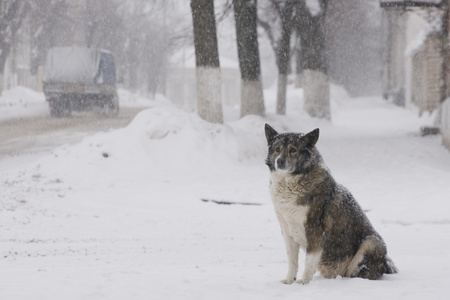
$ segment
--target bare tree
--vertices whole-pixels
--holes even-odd
[[[126,34],[124,28],[125,30],[124,18],[119,12],[119,8],[122,4],[115,0],[88,0],[84,9],[83,16],[79,21],[84,22],[85,24],[85,38],[87,47],[101,47],[115,52],[116,48],[122,44]]]
[[[265,113],[263,91],[261,77],[260,59],[257,32],[257,0],[233,0],[234,8],[238,54],[241,76],[241,117],[252,114],[257,115],[264,116]]]
[[[30,67],[31,74],[35,75],[39,66],[43,66],[45,62],[45,56],[49,48],[60,45],[61,41],[63,41],[65,36],[69,35],[70,29],[70,25],[67,20],[68,1],[54,0],[36,0],[29,13],[29,24],[31,48]]]
[[[6,1],[0,0],[0,93],[3,88],[3,75],[6,61],[10,52],[14,39],[16,33],[20,27],[29,9],[30,1],[18,0],[12,0]]]
[[[330,106],[329,80],[328,78],[328,64],[327,55],[325,47],[325,19],[327,8],[327,0],[319,0],[320,7],[320,11],[312,13],[304,0],[299,2],[298,7],[298,15],[300,30],[299,28],[301,43],[301,59],[303,72],[304,90],[304,108],[307,113],[313,117],[331,119]]]
[[[380,74],[383,66],[382,57],[383,52],[381,38],[382,28],[381,23],[382,17],[380,5],[380,1],[376,0],[347,0],[345,1],[329,1],[327,9],[326,20],[326,45],[329,63],[329,75],[335,83],[344,85],[349,94],[353,96],[359,96],[371,94],[376,95],[380,94],[382,87]]]
[[[286,110],[286,95],[290,56],[290,44],[293,27],[297,21],[297,17],[295,13],[296,7],[298,0],[287,0],[283,1],[275,0],[270,0],[271,5],[270,9],[276,12],[276,20],[273,19],[268,21],[260,19],[257,22],[265,29],[275,53],[279,76],[278,78],[277,101],[277,105],[276,110],[277,114],[285,114]]]
[[[38,68],[44,64],[47,51],[50,47],[70,46],[75,45],[100,48],[110,50],[114,55],[120,81],[124,86],[133,90],[147,90],[153,94],[160,90],[163,83],[167,59],[168,55],[179,45],[174,41],[180,34],[180,26],[185,26],[185,23],[178,21],[182,18],[180,11],[169,11],[176,6],[179,2],[168,0],[156,0],[152,1],[140,0],[88,0],[75,3],[69,0],[29,0],[32,4],[26,24],[30,27],[24,32],[30,32],[31,50],[31,73],[35,75]],[[166,6],[168,12],[166,21]]]
[[[301,29],[300,22],[297,22],[295,30],[296,38],[296,42],[294,50],[295,60],[295,88],[299,88],[303,87],[303,68],[301,42],[300,33],[301,35]]]
[[[196,62],[197,99],[198,111],[199,116],[207,121],[215,123],[223,123],[223,116],[221,98],[221,77],[217,41],[216,27],[214,9],[214,2],[211,0],[191,0],[191,7],[193,19],[194,39]]]

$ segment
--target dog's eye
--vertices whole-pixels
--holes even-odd
[[[298,151],[294,148],[292,148],[288,151],[292,154],[293,154],[297,152]]]
[[[280,147],[276,147],[275,150],[276,153],[280,152]]]

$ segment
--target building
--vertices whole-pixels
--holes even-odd
[[[402,106],[406,103],[415,103],[419,108],[420,112],[427,111],[432,111],[438,108],[442,98],[440,80],[442,74],[443,58],[441,30],[440,22],[444,11],[440,8],[441,0],[380,0],[381,5],[384,9],[383,18],[384,42],[385,46],[383,64],[383,93],[385,97],[393,99],[394,103]]]
[[[442,44],[439,33],[434,32],[427,35],[419,46],[408,54],[411,66],[410,78],[410,82],[407,86],[410,93],[411,102],[415,104],[419,109],[419,113],[428,112],[432,112],[437,109],[438,109],[441,103],[441,80],[443,59],[441,53]]]
[[[449,58],[449,28],[450,23],[449,0],[380,0],[381,5],[384,9],[383,24],[385,45],[383,69],[383,91],[385,98],[392,98],[395,103],[401,105],[411,103],[417,106],[420,114],[440,110],[440,129],[443,139],[443,144],[450,150],[450,108],[449,101],[443,102],[450,96],[449,89],[450,85]]]

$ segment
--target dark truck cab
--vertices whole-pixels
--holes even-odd
[[[50,114],[53,117],[62,117],[71,115],[72,110],[79,111],[91,109],[93,107],[100,107],[105,116],[117,116],[119,111],[119,103],[116,88],[116,72],[113,55],[109,51],[101,49],[77,47],[56,47],[48,50],[44,72],[43,84],[45,97],[49,104]]]

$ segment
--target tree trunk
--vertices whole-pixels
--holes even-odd
[[[17,31],[20,27],[22,22],[26,15],[29,7],[28,2],[17,0],[12,0],[14,1],[9,1],[0,5],[1,10],[0,11],[0,78],[2,78],[2,81],[0,81],[0,94],[3,89],[3,80],[5,64],[11,49],[13,41],[14,36]]]
[[[300,36],[301,28],[297,27],[296,32],[296,38],[295,57],[295,61],[296,67],[295,72],[296,70],[295,84],[295,88],[301,88],[304,86],[303,79],[303,61],[302,63],[303,57],[302,59],[301,41]]]
[[[139,58],[138,47],[139,41],[135,39],[129,39],[131,40],[130,45],[128,51],[128,66],[127,64],[128,72],[129,76],[128,77],[129,82],[128,82],[130,90],[134,92],[136,92],[138,88],[138,76]]]
[[[264,116],[265,112],[263,93],[261,78],[261,72],[259,50],[257,36],[257,0],[234,0],[234,8],[238,53],[241,76],[241,117],[252,114],[257,115]]]
[[[211,0],[191,0],[191,7],[193,19],[195,52],[196,58],[197,103],[197,108],[199,116],[208,122],[219,123],[223,123],[223,117],[221,95],[221,77],[217,42],[216,27],[214,9],[214,2]]]
[[[329,100],[330,96],[328,76],[323,71],[317,70],[307,69],[303,71],[304,93],[304,109],[310,116],[319,118],[330,119],[330,102]]]
[[[280,9],[281,25],[281,37],[278,44],[276,51],[276,58],[278,69],[278,83],[277,100],[276,113],[279,114],[284,115],[286,111],[286,96],[287,84],[288,70],[290,55],[290,42],[292,23],[292,17],[291,19],[292,11],[292,7],[286,4],[283,9]]]
[[[278,75],[277,92],[277,98],[276,113],[282,115],[286,114],[286,101],[287,87],[288,75],[279,73]]]
[[[313,17],[305,6],[300,10],[301,30],[300,38],[301,36],[304,89],[304,110],[312,117],[331,119],[330,106],[329,84],[328,73],[328,65],[325,46],[325,26],[326,0],[321,0],[321,12]]]

